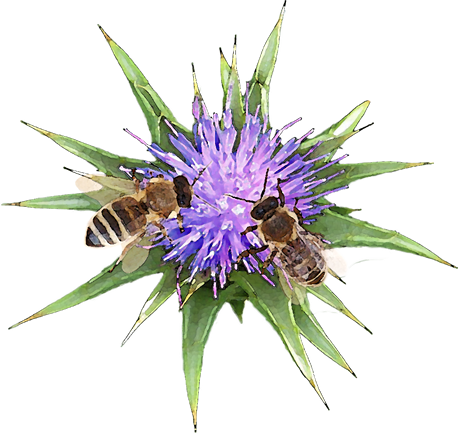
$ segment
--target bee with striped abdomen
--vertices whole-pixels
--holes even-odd
[[[190,208],[193,195],[193,186],[202,172],[195,179],[191,185],[185,176],[176,176],[173,181],[165,180],[163,175],[150,179],[144,188],[140,189],[140,182],[135,176],[135,171],[133,171],[133,181],[123,181],[133,183],[135,193],[117,198],[105,204],[90,220],[86,234],[86,245],[90,247],[104,247],[116,244],[124,243],[124,247],[121,255],[114,266],[119,264],[133,247],[138,244],[147,232],[147,227],[151,224],[157,227],[165,237],[169,238],[165,228],[160,222],[166,219],[176,218],[181,232],[183,232],[183,218],[180,212],[181,208]],[[147,249],[136,249],[140,253],[134,262],[130,261],[128,267],[123,263],[123,270],[128,273],[133,271],[143,264],[149,254]]]

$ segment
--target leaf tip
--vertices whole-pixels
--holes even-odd
[[[99,24],[98,25],[99,29],[100,29],[107,41],[108,42],[110,42],[112,40],[109,36]]]
[[[281,23],[283,19],[286,7],[287,0],[285,0],[283,4],[279,19],[277,25],[278,27],[281,26]]]
[[[318,384],[314,383],[316,382],[312,380],[314,379],[311,379],[310,382],[318,395],[320,397],[324,404],[326,404],[326,400],[325,402],[323,395],[321,393],[320,389],[318,388]]]
[[[9,330],[15,328],[20,325],[27,322],[32,320],[38,318],[42,317],[43,315],[40,311],[21,321],[13,325],[8,328]]]
[[[194,427],[194,432],[197,432],[197,408],[192,408],[193,423]]]
[[[26,122],[21,120],[21,124],[22,123],[27,126],[31,128],[48,137],[52,138],[53,133],[52,133],[48,131],[35,126]]]
[[[430,162],[420,162],[418,163],[407,163],[406,168],[419,167],[417,166],[431,165],[435,163]]]
[[[193,84],[194,90],[194,95],[196,96],[200,99],[202,99],[202,96],[199,89],[197,81],[196,74],[195,70],[194,63],[191,63],[192,69]]]
[[[23,202],[15,202],[13,203],[3,203],[0,205],[5,206],[21,206],[21,203]]]

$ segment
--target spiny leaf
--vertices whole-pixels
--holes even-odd
[[[348,215],[356,211],[361,211],[361,209],[356,209],[338,206],[333,206],[332,209],[333,212],[343,215]],[[320,205],[326,205],[331,203],[331,202],[323,197],[318,198],[314,201]]]
[[[220,62],[221,82],[223,90],[223,112],[226,106],[227,95],[229,87],[229,81],[231,72],[231,68],[226,59],[220,47]]]
[[[337,137],[326,140],[308,155],[308,159],[314,159],[326,154],[330,154],[330,156],[324,158],[315,163],[315,167],[318,168],[324,165],[332,159],[331,156],[344,144],[346,140],[358,133],[361,130],[356,130],[356,131]],[[299,154],[304,154],[310,151],[310,147],[304,150],[303,151],[302,146],[295,152]]]
[[[367,328],[365,324],[349,309],[345,305],[331,290],[327,285],[323,283],[322,285],[311,288],[307,288],[309,292],[319,299],[335,309],[339,312],[347,316],[358,324],[363,328]]]
[[[314,189],[314,193],[317,194],[346,185],[358,180],[382,174],[389,173],[409,168],[431,164],[432,163],[414,163],[392,162],[372,162],[368,163],[344,164],[336,164],[320,171],[320,177],[326,178],[344,169],[344,173],[341,174],[324,183],[319,185]]]
[[[234,313],[237,317],[242,325],[243,322],[243,313],[245,305],[245,300],[230,300],[229,303]]]
[[[96,297],[109,291],[126,283],[132,282],[143,277],[160,272],[164,272],[168,267],[161,267],[161,258],[165,252],[160,248],[155,248],[150,254],[146,262],[137,270],[129,274],[125,273],[119,265],[110,274],[109,270],[111,270],[116,261],[96,276],[70,293],[29,317],[10,327],[12,328],[34,319],[70,308],[83,302]]]
[[[168,139],[168,135],[171,131],[164,121],[165,118],[171,123],[176,130],[183,133],[188,139],[192,139],[192,132],[178,122],[170,110],[151,86],[143,74],[122,48],[119,47],[106,33],[100,25],[99,27],[106,39],[125,75],[128,80],[132,90],[146,118],[151,135],[152,142],[158,144],[164,151],[171,152],[178,155],[178,151],[174,148]]]
[[[107,175],[122,178],[128,178],[128,176],[122,171],[118,169],[121,165],[127,168],[144,167],[146,162],[143,160],[133,159],[116,155],[109,152],[65,136],[59,135],[42,129],[22,121],[21,122],[49,138],[66,150],[85,160]]]
[[[180,309],[184,308],[183,307],[195,292],[203,286],[209,281],[211,276],[208,268],[207,270],[198,273],[194,276],[190,282],[187,282],[188,289],[187,294],[183,301],[181,302]]]
[[[144,321],[150,317],[176,290],[175,280],[176,278],[174,268],[167,268],[164,272],[161,279],[152,292],[145,303],[135,323],[123,341],[121,347],[129,340],[132,335]]]
[[[291,300],[294,319],[302,335],[327,356],[354,375],[354,373],[327,336],[315,317],[311,311],[308,296],[308,288],[299,284],[292,279],[290,279],[284,271],[277,268],[277,272],[280,284],[286,296]]]
[[[87,210],[96,211],[100,209],[100,203],[96,200],[83,193],[78,193],[74,194],[70,194],[46,197],[28,200],[20,202],[9,203],[1,204],[7,206],[17,206],[33,208],[58,209],[81,210]]]
[[[243,104],[243,98],[241,93],[239,76],[238,75],[236,57],[236,46],[237,42],[235,37],[234,44],[231,71],[229,78],[228,94],[230,94],[229,108],[231,109],[232,113],[233,124],[236,130],[240,133],[242,129],[245,122],[245,116]]]
[[[260,275],[256,273],[250,274],[243,272],[236,272],[231,274],[231,279],[247,292],[256,309],[265,311],[270,318],[271,322],[275,324],[275,329],[280,336],[287,349],[301,372],[308,380],[320,397],[325,405],[328,407],[318,387],[309,361],[301,342],[299,330],[294,320],[291,304],[291,300],[286,297],[283,292],[279,291],[278,284],[274,287],[265,282]]]
[[[197,412],[199,388],[204,348],[210,332],[219,311],[225,302],[241,292],[240,288],[236,285],[230,285],[224,291],[220,291],[218,300],[213,300],[212,282],[208,282],[193,295],[183,307],[183,362],[188,397],[193,417],[193,421],[195,429],[197,428]],[[243,292],[239,295],[243,296]]]
[[[278,53],[281,29],[285,8],[286,1],[281,11],[280,16],[275,26],[265,44],[262,51],[252,78],[249,84],[248,107],[250,113],[253,114],[256,112],[258,106],[260,106],[259,116],[262,121],[267,116],[267,128],[270,128],[269,113],[269,96],[270,84]]]
[[[364,221],[348,216],[341,215],[330,210],[325,210],[322,216],[318,216],[316,221],[310,227],[310,231],[322,234],[325,234],[325,238],[332,242],[331,248],[344,247],[381,247],[411,253],[435,260],[444,264],[457,268],[439,257],[429,250],[412,240],[394,231],[381,228]]]
[[[292,306],[296,323],[300,330],[302,335],[308,340],[317,348],[332,360],[347,370],[356,377],[356,375],[344,359],[332,342],[327,336],[316,318],[308,307],[304,305],[298,306],[297,304]]]
[[[181,153],[173,146],[169,138],[170,134],[176,135],[175,134],[166,122],[166,120],[171,124],[175,131],[183,134],[187,139],[192,141],[193,137],[191,132],[180,124],[170,121],[168,117],[161,114],[156,116],[154,111],[151,107],[155,106],[154,98],[148,90],[134,83],[135,84],[130,83],[132,91],[144,113],[149,113],[149,116],[146,116],[148,126],[151,136],[151,142],[159,145],[164,151],[172,153],[176,155],[180,158],[183,158]],[[166,170],[169,170],[167,164],[158,159],[154,159],[154,164]]]
[[[357,125],[365,113],[371,101],[365,101],[354,109],[339,121],[313,138],[306,138],[300,146],[299,151],[302,155],[306,152],[320,141],[324,142],[338,138],[345,138],[339,146],[330,150],[326,150],[325,143],[321,144],[316,151],[317,155],[313,154],[315,157],[330,152],[332,154],[325,160],[327,161],[331,160],[333,155],[341,144],[356,133],[365,128],[365,127],[355,131]]]

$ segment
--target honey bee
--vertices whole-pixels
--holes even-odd
[[[250,232],[256,231],[263,243],[262,247],[252,247],[240,253],[237,262],[250,255],[254,255],[269,248],[270,254],[260,267],[263,274],[266,268],[272,263],[277,255],[287,276],[302,286],[308,286],[313,287],[321,285],[324,281],[328,273],[335,275],[328,267],[324,252],[323,244],[320,235],[308,231],[302,228],[304,219],[300,211],[297,207],[297,198],[292,212],[285,205],[285,197],[280,186],[282,180],[277,178],[277,185],[278,197],[270,196],[264,198],[269,170],[267,169],[261,197],[257,202],[228,195],[236,199],[246,201],[254,204],[250,213],[253,220],[258,221],[257,225],[249,226],[240,234],[243,236]]]
[[[133,247],[138,244],[145,235],[150,224],[154,225],[162,232],[163,236],[169,239],[166,229],[161,222],[166,219],[176,218],[180,231],[184,232],[181,208],[190,208],[194,193],[193,186],[205,169],[205,167],[198,175],[191,184],[184,175],[177,176],[171,181],[165,180],[163,174],[149,180],[144,189],[140,189],[140,182],[135,176],[135,170],[131,171],[133,181],[120,180],[124,183],[133,183],[135,193],[116,198],[105,204],[91,219],[88,224],[85,241],[88,247],[104,247],[116,244],[125,243],[120,257],[110,272],[122,261]],[[123,261],[123,271],[131,272],[138,268],[147,259],[148,251],[144,249],[138,249],[140,252],[137,260],[125,267]],[[103,177],[91,176],[97,182],[104,183]]]

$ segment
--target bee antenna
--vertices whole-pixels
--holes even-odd
[[[192,183],[191,186],[194,186],[197,181],[203,173],[210,165],[212,162],[209,163],[209,164],[199,171],[199,172],[196,178],[195,177]]]
[[[227,193],[223,195],[228,196],[234,199],[243,201],[255,204],[257,202],[250,200],[234,196],[230,194],[227,194]]]
[[[195,196],[203,202],[207,204],[209,206],[213,208],[219,212],[221,211],[213,205],[208,202],[204,199],[198,195],[194,193]]]
[[[264,182],[263,189],[261,193],[261,195],[260,200],[264,196],[266,188],[268,176],[269,170],[269,168],[267,168]]]
[[[78,175],[85,176],[87,178],[92,178],[92,175],[89,173],[77,172],[79,171],[70,169],[70,172],[76,173]]]

